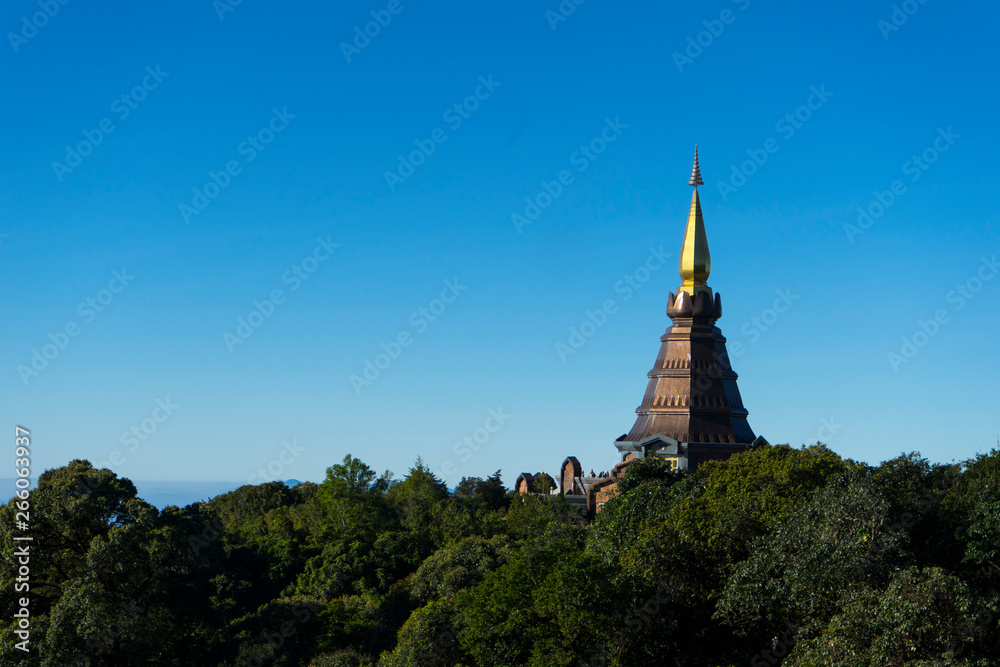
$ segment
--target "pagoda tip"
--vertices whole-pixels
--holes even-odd
[[[691,177],[689,181],[689,185],[696,187],[703,185],[703,183],[700,171],[698,157],[697,143],[695,149],[694,162]]]

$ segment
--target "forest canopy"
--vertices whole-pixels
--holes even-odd
[[[591,523],[559,495],[515,495],[501,484],[500,471],[487,478],[464,478],[452,491],[418,459],[400,480],[349,455],[329,468],[322,483],[248,485],[202,503],[159,510],[141,499],[131,481],[80,459],[42,474],[31,497],[30,651],[15,649],[18,603],[14,498],[1,508],[3,530],[2,604],[6,612],[0,661],[4,665],[87,666],[189,665],[315,667],[505,666],[677,666],[853,665],[986,667],[1000,662],[1000,451],[959,463],[933,464],[913,453],[873,466],[844,459],[823,445],[798,448],[770,445],[677,473],[655,458],[629,464],[616,496]]]

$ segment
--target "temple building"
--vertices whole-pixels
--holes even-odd
[[[679,260],[680,287],[668,296],[666,312],[672,322],[660,339],[661,345],[652,369],[647,374],[647,387],[632,428],[614,442],[619,462],[607,472],[585,474],[579,461],[570,455],[563,463],[553,493],[561,493],[567,500],[585,507],[591,517],[615,494],[617,481],[632,460],[653,456],[663,457],[676,469],[694,469],[703,461],[723,458],[765,442],[751,429],[726,348],[726,341],[716,323],[722,316],[722,298],[706,284],[712,267],[698,187],[703,185],[696,146],[693,169],[689,183],[694,189]],[[539,492],[535,481],[540,474],[521,473],[515,484],[515,491],[522,493]]]

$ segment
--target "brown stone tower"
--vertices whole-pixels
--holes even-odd
[[[667,311],[672,323],[661,338],[661,346],[653,368],[648,374],[648,385],[631,431],[615,441],[621,461],[611,469],[600,473],[584,474],[582,465],[573,455],[565,459],[560,469],[557,492],[591,518],[618,492],[618,483],[631,461],[648,456],[667,458],[678,469],[692,469],[705,460],[725,458],[767,441],[755,435],[747,421],[748,413],[743,404],[721,331],[715,324],[722,314],[721,297],[706,284],[712,267],[698,189],[702,183],[696,146],[690,185],[695,188],[682,244],[679,271],[682,281],[676,295],[669,293]],[[538,492],[534,480],[537,476],[524,473],[517,479],[516,490],[520,493]]]
[[[698,189],[702,183],[696,146],[693,170],[689,184],[695,187],[681,250],[679,271],[682,282],[676,294],[669,294],[667,311],[672,323],[660,339],[662,344],[653,368],[648,373],[649,382],[632,429],[615,442],[623,461],[655,454],[670,459],[677,468],[695,468],[700,461],[725,457],[751,447],[758,440],[747,422],[748,412],[744,407],[737,385],[737,375],[732,369],[721,330],[715,324],[722,314],[721,297],[706,284],[712,267]]]

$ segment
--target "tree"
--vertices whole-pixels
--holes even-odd
[[[598,536],[607,543],[606,553],[620,560],[621,567],[653,581],[661,572],[672,571],[684,575],[692,586],[703,588],[711,597],[717,594],[736,565],[747,557],[754,539],[766,534],[774,523],[804,503],[833,476],[857,467],[853,462],[845,461],[825,447],[815,446],[799,449],[780,445],[759,447],[721,461],[710,461],[700,465],[693,476],[671,483],[664,480],[644,491],[655,499],[648,512],[640,505],[623,499],[611,501],[624,509],[612,511],[609,521],[621,521],[628,537],[623,540],[600,532],[604,522],[599,522]],[[595,542],[593,548],[603,550],[603,545]]]
[[[506,534],[516,540],[528,540],[544,534],[550,524],[570,524],[580,521],[579,514],[560,496],[542,496],[531,494],[517,494],[513,499],[504,519]]]
[[[334,535],[372,539],[381,531],[396,528],[399,520],[394,516],[386,499],[385,494],[391,483],[391,473],[387,471],[380,477],[364,463],[348,454],[341,463],[328,467],[325,480],[318,489],[317,496],[329,520],[326,527]]]
[[[463,651],[458,642],[458,632],[454,624],[457,610],[452,596],[433,601],[414,612],[406,621],[400,630],[398,643],[392,651],[383,653],[379,661],[380,667],[452,667],[465,664],[475,664],[469,656]]]
[[[955,541],[964,546],[961,562],[975,569],[970,574],[975,582],[985,587],[1000,588],[1000,450],[994,450],[987,454],[983,454],[966,463],[966,472],[949,490],[948,496],[942,503],[950,513],[954,533],[959,539]]]
[[[989,635],[1000,608],[996,601],[975,593],[963,582],[938,568],[921,569],[910,567],[893,574],[884,591],[867,586],[848,589],[842,611],[832,618],[815,637],[798,642],[784,664],[790,667],[803,667],[822,664],[896,665],[917,666],[944,665],[959,667],[985,667],[996,663],[976,651],[976,645]]]
[[[443,543],[445,537],[433,520],[441,511],[449,496],[446,484],[435,476],[419,457],[403,480],[391,486],[388,493],[388,498],[401,520],[404,527],[412,533],[417,540],[422,558],[426,556]]]
[[[486,576],[480,584],[455,596],[459,645],[476,665],[495,666],[514,664],[542,665],[568,665],[585,656],[592,656],[610,640],[614,623],[615,592],[611,585],[610,573],[597,558],[583,552],[584,528],[551,523],[542,536],[518,549],[504,566]]]
[[[481,581],[485,576],[507,562],[512,552],[510,541],[506,536],[497,536],[491,539],[475,536],[464,539],[453,545],[445,546],[423,561],[413,578],[411,594],[419,604],[426,604],[431,601],[450,596]]]
[[[544,494],[551,494],[552,492],[557,486],[551,476],[543,472],[534,477],[534,486],[537,492]]]
[[[486,512],[506,509],[511,502],[507,491],[503,486],[501,480],[501,470],[497,471],[487,479],[463,477],[455,490],[455,497],[461,500],[468,506],[473,509]]]
[[[331,499],[343,499],[371,493],[380,493],[386,490],[391,473],[386,472],[380,479],[374,471],[360,460],[346,454],[341,464],[335,464],[327,469],[326,476],[321,488],[321,495]]]
[[[770,533],[755,540],[753,551],[746,561],[737,565],[726,585],[719,602],[717,616],[763,644],[789,624],[799,627],[812,628],[824,626],[839,609],[841,596],[861,585],[877,589],[884,585],[893,569],[912,562],[911,554],[905,549],[907,541],[904,527],[890,522],[890,504],[883,493],[867,474],[852,471],[833,480],[799,511],[790,513],[774,525]]]
[[[589,548],[603,557],[611,568],[620,568],[620,559],[636,542],[644,531],[667,520],[672,509],[691,491],[686,488],[682,490],[673,488],[677,483],[690,478],[687,472],[674,472],[667,461],[656,457],[648,457],[634,461],[625,468],[625,473],[618,485],[618,494],[608,502],[597,516],[590,531]]]
[[[41,665],[99,665],[185,664],[211,653],[211,626],[219,624],[206,595],[210,568],[219,566],[217,562],[206,563],[194,555],[188,539],[202,531],[195,512],[169,508],[162,513],[136,497],[134,485],[105,469],[96,470],[86,461],[72,461],[68,466],[43,473],[32,495],[32,534],[36,548],[31,552],[33,641]],[[13,540],[3,544],[5,592],[13,590],[7,574],[14,571]],[[7,653],[12,642],[3,647],[3,661],[24,658],[22,652]],[[13,515],[13,504],[6,505],[0,513]],[[4,607],[14,604],[5,594]]]

